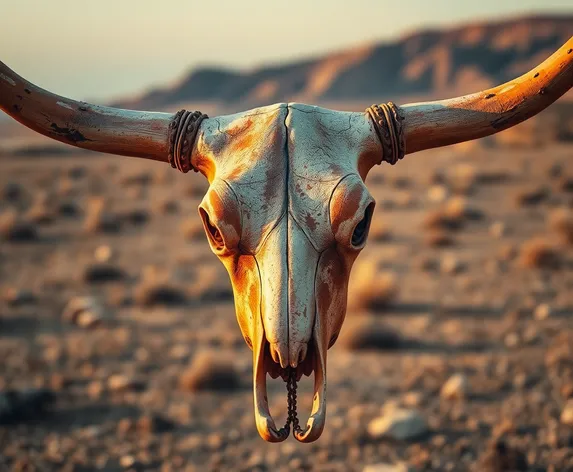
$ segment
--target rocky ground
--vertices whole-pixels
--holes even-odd
[[[178,471],[259,470],[374,471],[573,471],[573,146],[556,145],[535,149],[450,148],[412,155],[396,166],[373,169],[367,183],[377,202],[369,244],[354,268],[349,312],[339,342],[329,351],[328,418],[323,437],[308,446],[290,439],[278,445],[264,443],[258,436],[253,420],[250,353],[235,321],[230,283],[223,267],[210,251],[195,210],[206,187],[197,174],[180,175],[164,164],[84,153],[62,156],[0,158],[0,390],[0,470],[35,471],[145,470]],[[285,418],[287,393],[281,380],[269,381],[270,404],[275,416]],[[301,384],[301,417],[310,411],[311,384],[307,378]]]

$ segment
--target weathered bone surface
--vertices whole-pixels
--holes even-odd
[[[0,108],[28,127],[60,141],[93,150],[163,160],[184,171],[193,168],[205,175],[211,185],[198,209],[212,249],[227,268],[234,290],[237,319],[242,333],[253,354],[254,403],[257,429],[264,439],[275,442],[284,440],[269,412],[266,387],[266,374],[274,378],[314,374],[314,405],[305,429],[294,432],[298,440],[308,442],[318,439],[324,427],[326,414],[326,351],[334,344],[345,317],[348,279],[353,262],[365,244],[374,202],[363,181],[372,167],[384,161],[395,163],[405,154],[489,135],[514,125],[541,111],[573,86],[573,37],[554,55],[530,73],[492,90],[444,101],[401,106],[383,105],[358,113],[339,112],[297,103],[278,104],[228,116],[207,118],[199,114],[181,113],[177,115],[119,110],[74,102],[37,88],[0,63]],[[181,116],[189,117],[188,135],[180,121]]]

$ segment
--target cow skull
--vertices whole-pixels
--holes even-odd
[[[496,88],[451,100],[396,106],[392,104],[370,107],[366,113],[339,112],[297,103],[278,104],[233,115],[213,118],[185,112],[170,114],[121,110],[81,103],[51,94],[31,84],[0,63],[0,107],[21,123],[47,136],[79,147],[105,152],[167,161],[184,173],[192,168],[207,177],[210,186],[198,209],[211,247],[228,270],[234,290],[236,314],[243,337],[253,352],[254,403],[257,429],[264,439],[274,442],[285,440],[289,430],[277,428],[269,412],[266,389],[266,374],[296,384],[302,375],[314,375],[314,397],[311,415],[305,428],[295,428],[296,439],[305,442],[315,441],[323,430],[326,412],[326,351],[334,344],[345,318],[348,280],[353,262],[365,244],[375,203],[363,182],[372,166],[386,160],[394,165],[405,154],[487,136],[517,124],[541,111],[573,86],[573,37],[561,49],[530,73]]]

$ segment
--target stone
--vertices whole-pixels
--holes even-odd
[[[452,275],[460,273],[464,267],[463,263],[453,254],[445,254],[441,261],[440,267],[442,272],[446,274]]]
[[[137,389],[139,385],[134,379],[126,375],[122,374],[114,374],[109,377],[107,381],[107,385],[110,391],[118,392]]]
[[[398,440],[409,440],[417,438],[424,435],[428,432],[428,427],[425,419],[418,410],[393,407],[388,409],[383,415],[371,421],[368,426],[368,433],[374,439],[380,439],[386,437]]]
[[[107,245],[102,245],[97,247],[94,253],[94,257],[96,261],[101,263],[105,263],[110,261],[113,255],[113,251],[111,247]]]
[[[443,185],[436,184],[430,187],[428,191],[428,199],[432,202],[437,203],[441,203],[445,201],[448,196],[448,192],[447,188]]]
[[[55,401],[55,397],[54,392],[48,389],[41,388],[39,389],[15,390],[6,390],[0,393],[0,424],[8,424],[36,418],[47,410]]]
[[[36,297],[32,291],[24,289],[19,289],[11,287],[5,290],[2,297],[9,305],[14,306],[19,306],[27,304],[32,304],[36,301]]]
[[[540,321],[547,319],[551,314],[551,309],[550,305],[544,303],[537,306],[534,311],[534,318]]]
[[[239,389],[241,384],[240,378],[236,369],[231,363],[224,361],[212,353],[208,352],[201,352],[196,354],[189,368],[182,373],[179,379],[180,389],[193,392],[198,391],[233,391]]]
[[[504,236],[506,232],[506,227],[504,223],[499,221],[495,222],[490,226],[489,231],[490,235],[495,238],[498,239]]]
[[[562,423],[568,426],[573,426],[573,399],[569,399],[566,403],[562,411],[560,418],[561,423]]]
[[[172,430],[175,428],[175,424],[169,419],[162,416],[158,414],[150,414],[142,416],[138,419],[136,425],[137,431],[141,434],[164,433]]]
[[[386,463],[378,463],[376,464],[368,465],[363,468],[363,472],[414,472],[414,469],[408,466],[407,464],[403,463],[390,464]]]
[[[123,269],[116,265],[108,263],[95,263],[87,266],[84,270],[83,278],[86,283],[101,283],[119,281],[126,279],[126,274]]]
[[[62,318],[66,321],[84,328],[93,328],[98,326],[103,322],[106,317],[105,309],[99,301],[93,297],[73,297],[63,311]]]
[[[441,396],[446,399],[451,400],[464,398],[468,393],[469,387],[469,383],[467,377],[463,374],[456,374],[451,377],[448,380],[443,386],[441,390]]]

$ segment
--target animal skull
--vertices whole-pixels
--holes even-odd
[[[541,111],[573,86],[573,37],[556,53],[532,71],[510,83],[483,92],[449,100],[392,107],[384,106],[375,113],[345,113],[297,103],[278,104],[228,116],[195,119],[189,115],[126,111],[75,102],[37,88],[0,63],[0,108],[26,126],[60,141],[92,150],[170,161],[184,172],[192,167],[208,179],[210,186],[198,209],[211,247],[225,266],[233,284],[237,317],[243,337],[253,352],[254,403],[257,429],[263,438],[276,443],[287,437],[278,430],[269,412],[266,389],[266,375],[285,378],[294,370],[297,379],[314,373],[314,396],[312,412],[305,429],[294,434],[302,442],[316,441],[324,428],[326,411],[326,352],[335,342],[345,317],[348,281],[352,264],[365,244],[375,203],[364,183],[368,171],[383,160],[394,163],[404,154],[486,136],[514,125]]]

